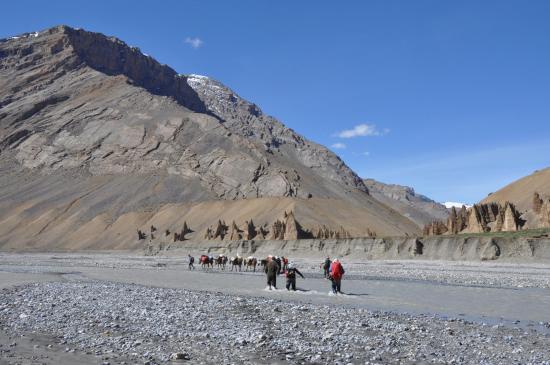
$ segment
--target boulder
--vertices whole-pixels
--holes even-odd
[[[479,258],[483,261],[489,260],[493,260],[497,259],[500,255],[500,249],[498,245],[493,241],[491,240],[484,248]]]

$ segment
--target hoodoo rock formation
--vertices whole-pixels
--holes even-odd
[[[540,220],[540,224],[541,228],[550,228],[550,200],[546,200],[542,205],[539,214]]]
[[[288,212],[284,212],[282,219],[276,219],[271,225],[269,229],[264,226],[256,227],[252,219],[246,221],[240,227],[234,219],[229,227],[224,221],[219,219],[215,225],[207,227],[204,232],[202,238],[204,240],[222,240],[226,241],[247,240],[287,240],[310,239],[346,239],[355,238],[341,225],[337,230],[333,230],[323,225],[313,232],[304,228],[297,220],[293,211]],[[182,231],[174,233],[174,242],[186,240],[185,235],[193,231],[189,229],[185,221]],[[372,231],[368,230],[366,237],[376,237],[376,233]],[[138,230],[138,239],[144,239],[147,235],[139,236],[140,230]],[[164,238],[158,237],[162,243]],[[170,231],[169,227],[166,231]]]
[[[533,194],[533,198],[532,215],[526,214],[527,217],[536,222],[536,223],[530,225],[540,228],[550,228],[550,197],[546,196],[542,197],[540,193],[536,192]]]
[[[498,232],[505,231],[516,231],[521,230],[525,223],[521,216],[513,204],[508,201],[503,205],[497,203],[479,204],[475,204],[470,208],[462,207],[459,212],[453,207],[446,223],[441,221],[434,221],[424,227],[423,233],[427,236],[434,235],[468,233]]]
[[[341,226],[338,230],[332,230],[327,227],[323,225],[317,229],[316,233],[314,233],[314,238],[323,239],[345,239],[352,238],[351,234],[347,231]],[[372,232],[367,232],[367,237],[373,237]]]
[[[184,241],[186,240],[185,236],[189,233],[191,233],[193,232],[188,226],[186,221],[185,220],[182,228],[180,232],[175,232],[174,235],[173,241],[175,242],[180,241]],[[167,237],[170,231],[168,228],[166,231],[167,233],[166,235]]]
[[[542,198],[540,196],[538,192],[534,192],[533,197],[533,205],[532,210],[533,208],[534,213],[539,214],[541,213],[542,206],[544,202]]]
[[[441,235],[448,232],[449,230],[447,226],[444,222],[440,221],[434,221],[429,224],[425,226],[423,232],[424,236]]]

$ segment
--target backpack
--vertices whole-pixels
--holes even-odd
[[[344,270],[340,262],[337,262],[332,264],[332,273],[331,275],[334,279],[339,280],[343,276],[344,272]]]

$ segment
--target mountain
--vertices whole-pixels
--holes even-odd
[[[493,202],[504,203],[507,201],[513,202],[520,210],[524,211],[532,208],[533,196],[535,192],[539,193],[542,196],[550,196],[550,168],[540,170],[536,171],[532,174],[511,183],[497,191],[488,195],[488,196],[480,202],[485,203]]]
[[[351,235],[405,235],[419,232],[414,223],[371,197],[362,180],[337,156],[324,147],[307,140],[218,82],[205,76],[179,74],[116,38],[65,26],[0,40],[0,248],[38,248],[86,249],[135,248],[143,244],[136,241],[136,230],[152,226],[175,232],[186,222],[192,231],[190,239],[201,239],[203,231],[219,220],[234,221],[241,226],[253,219],[256,224],[267,227],[291,211],[304,230],[315,231],[324,224],[334,230],[343,228]]]
[[[435,220],[446,220],[449,214],[448,209],[443,205],[423,195],[416,193],[413,188],[394,184],[387,184],[371,179],[365,179],[363,180],[369,191],[370,195],[382,203],[394,209],[401,214],[415,222],[419,227],[423,227],[431,222]]]

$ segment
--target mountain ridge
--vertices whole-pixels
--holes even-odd
[[[371,196],[386,205],[394,209],[403,215],[415,222],[419,227],[423,227],[433,221],[446,220],[449,214],[449,210],[444,205],[433,200],[421,194],[416,193],[414,189],[410,187],[396,184],[388,184],[380,182],[374,179],[367,178],[363,180],[369,191]]]

